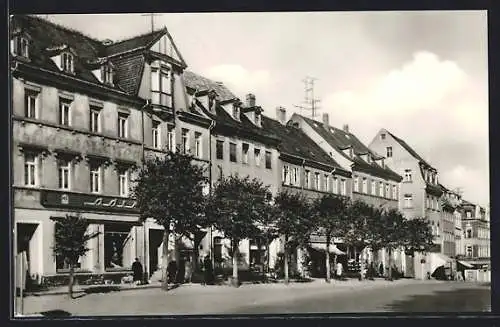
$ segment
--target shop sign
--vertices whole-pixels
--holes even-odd
[[[41,196],[41,204],[45,207],[55,207],[68,208],[89,211],[102,211],[119,212],[138,213],[137,203],[134,199],[86,194],[56,191],[42,191]]]

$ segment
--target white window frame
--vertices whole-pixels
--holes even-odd
[[[101,108],[91,106],[90,109],[90,122],[89,127],[91,132],[97,133],[101,133],[102,131],[101,116]]]
[[[246,143],[242,143],[242,163],[244,164],[248,164],[249,157],[248,154],[250,150],[250,144]],[[246,147],[246,153],[245,150],[245,145]]]
[[[190,151],[190,133],[189,129],[185,129],[183,128],[181,132],[182,151],[183,151],[184,154],[188,154]]]
[[[40,92],[29,89],[25,89],[24,101],[25,109],[25,117],[28,118],[37,119],[39,115],[38,116],[39,108],[39,100],[38,100]],[[29,100],[33,99],[34,105],[35,106],[32,106],[32,102]]]
[[[311,172],[308,170],[306,170],[305,173],[305,187],[309,189],[310,188],[311,178]]]
[[[36,187],[39,185],[38,174],[39,157],[36,153],[30,152],[26,152],[24,155],[24,185],[28,187]]]
[[[254,155],[255,165],[258,167],[260,167],[261,163],[261,149],[259,148],[254,148]]]
[[[289,166],[287,165],[283,165],[282,172],[282,183],[286,185],[288,184],[289,180]]]
[[[198,158],[202,158],[203,154],[203,146],[202,137],[202,133],[198,132],[195,132],[195,156]]]
[[[367,194],[368,192],[368,180],[367,178],[363,178],[362,183],[362,193]]]
[[[229,161],[234,163],[238,162],[237,153],[237,147],[238,149],[237,143],[233,142],[230,142],[229,145]],[[231,151],[232,147],[234,150],[234,161],[233,158]]]
[[[103,82],[103,83],[111,85],[113,85],[114,81],[113,80],[113,67],[109,63],[104,65],[103,65],[101,69],[101,78]]]
[[[169,124],[167,124],[167,149],[173,152],[174,150],[175,152],[175,129],[173,125]]]
[[[160,67],[151,67],[151,99],[153,104],[164,106],[169,108],[173,108],[172,99],[172,72],[170,68],[160,65]],[[163,85],[167,82],[167,86]]]
[[[29,58],[29,40],[25,37],[18,35],[13,38],[13,47],[12,49],[13,53],[17,55],[25,58]]]
[[[129,119],[129,115],[123,113],[119,113],[117,123],[118,121],[118,126],[117,130],[118,132],[118,137],[123,138],[128,138],[128,129]]]
[[[386,184],[385,187],[385,197],[389,199],[391,198],[391,191],[390,186],[387,182]]]
[[[377,190],[376,185],[376,181],[372,180],[371,183],[371,195],[374,195],[375,197]]]
[[[152,120],[152,126],[151,130],[152,134],[152,147],[156,149],[160,149],[161,147],[161,122],[157,120]]]
[[[292,172],[293,177],[292,181],[293,185],[298,186],[300,185],[300,172],[298,167],[293,167],[292,170],[293,174]]]
[[[61,55],[61,67],[63,71],[73,73],[74,71],[74,57],[71,53],[67,52],[63,52]]]
[[[410,169],[405,169],[404,176],[404,181],[407,182],[412,182],[412,170]]]
[[[60,190],[71,190],[71,178],[72,164],[71,160],[60,160],[58,163],[58,181],[59,185],[58,186]],[[64,184],[68,184],[65,188]],[[66,177],[63,176],[65,176],[64,172],[66,172]]]
[[[404,208],[407,208],[408,209],[413,207],[413,199],[412,195],[405,195],[404,198]]]
[[[329,175],[327,174],[325,174],[323,180],[323,190],[326,192],[330,191],[329,190]]]
[[[392,188],[392,199],[397,200],[398,198],[398,189],[397,185],[393,185]]]
[[[347,194],[346,181],[345,179],[341,179],[341,186],[340,193],[341,195],[345,195]]]
[[[384,184],[383,182],[379,182],[379,194],[377,194],[381,197],[384,197]]]
[[[102,191],[102,166],[98,164],[94,163],[90,163],[89,169],[90,181],[89,185],[90,187],[90,192],[96,194],[100,194]]]
[[[334,177],[333,184],[333,193],[338,194],[339,192],[339,185],[338,178],[336,177]]]
[[[355,192],[359,192],[359,177],[355,176],[354,179],[353,191]]]
[[[119,195],[122,197],[128,197],[129,195],[129,171],[125,169],[119,171],[118,175],[119,189]]]
[[[265,153],[265,165],[266,169],[272,169],[272,152],[266,150]],[[269,157],[269,164],[268,166],[268,162],[267,160]]]
[[[388,146],[387,148],[386,146],[386,156],[387,158],[391,158],[393,155],[393,151],[392,146]]]
[[[320,173],[316,172],[314,175],[314,184],[315,190],[320,190]]]
[[[69,99],[60,98],[59,101],[59,124],[63,126],[72,126],[72,122],[71,115],[72,101],[68,100]]]

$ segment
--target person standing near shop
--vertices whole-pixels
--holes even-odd
[[[141,283],[142,282],[143,274],[143,267],[138,258],[135,258],[135,260],[132,265],[133,277],[133,281],[136,285]]]

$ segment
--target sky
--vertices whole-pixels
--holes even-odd
[[[155,28],[167,27],[190,70],[199,74],[223,83],[243,100],[248,92],[255,94],[257,103],[263,107],[267,116],[274,118],[278,105],[286,108],[288,118],[294,112],[301,113],[295,105],[304,105],[304,78],[308,76],[316,78],[314,92],[319,104],[318,121],[323,113],[328,113],[331,125],[341,128],[348,123],[350,131],[368,145],[379,130],[385,128],[408,143],[425,159],[438,169],[440,182],[450,189],[460,188],[467,200],[483,205],[489,205],[488,100],[487,11],[425,11],[403,12],[387,12],[222,13],[193,13],[159,14],[154,17]],[[120,40],[151,31],[151,16],[138,14],[124,15],[81,15],[49,15],[49,20],[80,31],[98,39]]]

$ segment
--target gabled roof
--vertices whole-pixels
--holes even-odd
[[[232,100],[237,98],[224,84],[216,82],[200,75],[194,73],[190,71],[184,71],[183,76],[186,87],[190,88],[199,92],[204,91],[214,90],[218,95],[220,101]]]
[[[327,166],[345,170],[347,170],[342,167],[332,158],[326,153],[311,139],[301,130],[299,128],[288,125],[284,125],[277,121],[268,117],[264,116],[262,118],[262,126],[265,130],[274,134],[282,141],[278,147],[279,152],[304,159],[320,163]]]
[[[153,43],[166,33],[166,29],[163,29],[155,31],[136,36],[135,37],[119,41],[106,46],[105,51],[107,56],[110,56],[141,48],[145,48],[152,45]]]
[[[423,159],[413,148],[408,145],[405,141],[391,133],[392,132],[387,131],[387,133],[393,137],[397,142],[415,158],[425,165],[434,169],[436,169],[435,168]]]
[[[359,170],[373,175],[398,181],[402,180],[401,176],[389,168],[381,166],[375,162],[369,163],[364,160],[359,156],[370,153],[375,159],[381,159],[384,158],[371,150],[365,145],[352,133],[330,126],[326,126],[322,123],[300,115],[297,115],[312,127],[315,131],[344,157],[354,162],[354,170]],[[352,147],[354,151],[354,157],[352,158],[344,153],[342,149]]]

